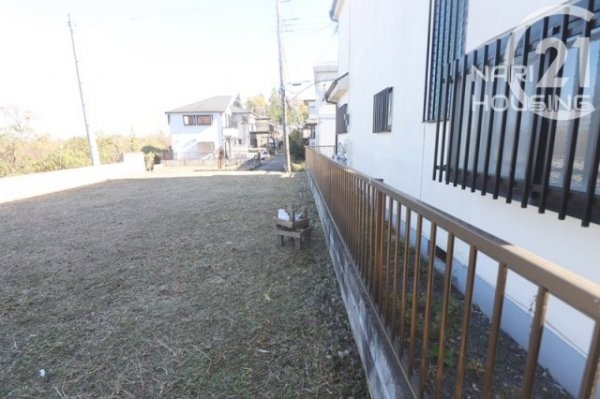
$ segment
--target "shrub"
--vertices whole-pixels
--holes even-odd
[[[302,131],[298,130],[294,130],[289,136],[290,154],[294,161],[303,161],[305,158],[304,140],[303,138]]]

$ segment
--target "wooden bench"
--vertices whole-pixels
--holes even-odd
[[[280,235],[281,246],[284,246],[286,236],[292,238],[295,244],[295,248],[298,250],[302,249],[302,243],[310,243],[311,233],[312,227],[310,225],[304,228],[292,230],[277,226],[276,230],[276,234]]]
[[[276,234],[280,236],[281,246],[284,246],[286,236],[293,239],[296,249],[302,249],[302,243],[309,243],[311,234],[312,226],[310,226],[306,207],[302,207],[299,211],[290,205],[286,211],[292,220],[283,220],[275,217]],[[297,212],[300,211],[300,216],[298,220],[296,220]]]

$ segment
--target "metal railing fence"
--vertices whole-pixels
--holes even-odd
[[[402,367],[405,371],[416,397],[446,397],[450,378],[454,385],[452,389],[456,398],[463,397],[466,366],[472,353],[468,349],[474,309],[473,297],[479,258],[491,258],[497,266],[494,297],[483,362],[485,367],[481,373],[481,397],[492,398],[495,391],[495,369],[501,332],[500,327],[509,271],[521,276],[537,287],[526,358],[519,395],[525,398],[532,398],[549,297],[553,295],[593,321],[593,330],[585,368],[581,376],[579,399],[594,397],[600,371],[600,286],[523,249],[488,234],[416,199],[402,193],[379,181],[368,177],[320,154],[316,148],[306,148],[306,160],[309,174],[315,183],[353,259]],[[458,306],[453,298],[456,294],[452,279],[455,265],[455,247],[459,244],[468,246],[468,260],[466,268],[466,285]],[[445,242],[438,245],[438,237],[445,237]],[[426,248],[425,256],[422,252],[416,248]],[[435,258],[441,259],[442,264],[436,264]]]

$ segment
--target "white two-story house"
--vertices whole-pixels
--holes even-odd
[[[171,136],[171,143],[174,160],[192,160],[213,159],[219,148],[223,149],[227,159],[238,155],[245,157],[245,153],[250,143],[250,137],[249,132],[254,130],[255,117],[252,113],[234,105],[234,96],[214,96],[195,103],[180,107],[166,112]]]

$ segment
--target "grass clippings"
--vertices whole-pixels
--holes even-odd
[[[0,375],[0,398],[153,398],[176,397],[221,398],[368,397],[364,377],[304,174],[289,178],[273,175],[225,176],[164,178],[114,181],[0,206]],[[272,222],[278,208],[290,204],[308,204],[313,230],[312,244],[298,252],[291,244],[280,248]]]

